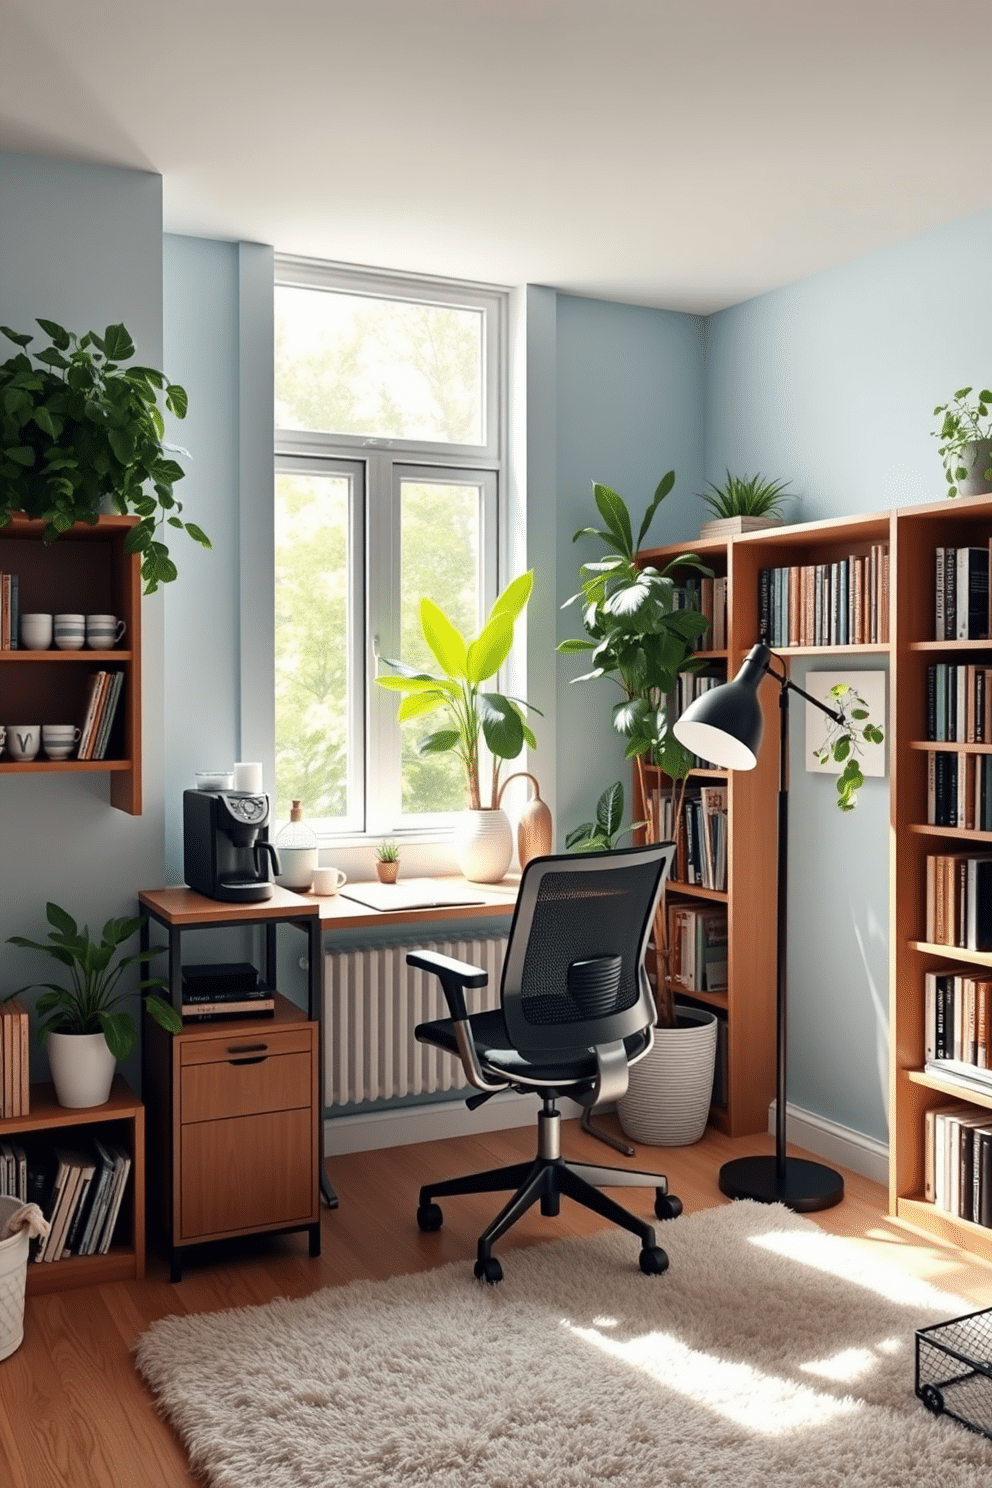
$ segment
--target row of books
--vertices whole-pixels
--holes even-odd
[[[97,760],[106,758],[111,730],[117,711],[123,687],[124,671],[98,671],[89,677],[77,756],[79,760],[92,759]]]
[[[889,641],[889,554],[886,545],[874,544],[867,555],[853,554],[835,561],[808,565],[793,565],[759,570],[758,623],[759,637],[773,648],[881,644]]]
[[[929,751],[927,757],[927,821],[929,825],[980,831],[992,831],[992,754],[975,754]]]
[[[681,989],[699,992],[726,991],[728,983],[728,929],[727,910],[721,907],[691,905],[679,902],[668,905],[669,965],[669,979]]]
[[[677,675],[675,688],[668,700],[668,712],[672,720],[678,719],[688,706],[699,697],[726,681],[725,675],[709,671],[707,672],[684,672]],[[705,766],[711,763],[693,755],[694,767]]]
[[[976,1079],[981,1071],[982,1078],[992,1086],[992,972],[977,974],[961,971],[960,967],[943,967],[924,973],[924,1017],[925,1059],[928,1065],[941,1062],[941,1073],[961,1073]],[[963,1067],[959,1072],[954,1069],[955,1064]]]
[[[924,1196],[938,1208],[956,1216],[992,1228],[992,1114],[963,1104],[939,1107],[925,1114],[924,1171]]]
[[[7,1118],[29,1114],[29,1014],[17,998],[13,998],[0,1005],[0,1117]]]
[[[275,998],[273,989],[260,978],[256,968],[251,963],[206,963],[184,965],[182,969],[182,1018],[188,1022],[218,1021],[225,1018],[274,1017]]]
[[[26,1202],[36,1202],[49,1221],[49,1234],[32,1243],[34,1261],[52,1262],[71,1255],[105,1254],[109,1251],[132,1164],[131,1155],[120,1143],[95,1134],[73,1146],[54,1144],[29,1145],[27,1140],[0,1141],[0,1191]]]
[[[722,650],[727,648],[727,576],[700,577],[691,577],[685,580],[675,595],[676,608],[692,607],[698,609],[710,622],[710,629],[694,641],[694,650]]]
[[[0,572],[0,650],[18,649],[19,625],[19,584],[18,575]]]
[[[935,742],[992,742],[992,668],[970,664],[937,663],[927,667],[926,710],[926,738]]]
[[[727,786],[702,786],[686,789],[677,833],[674,820],[675,794],[672,790],[659,791],[646,804],[646,814],[649,820],[652,840],[676,841],[677,851],[673,877],[677,880],[724,892],[727,886],[728,800]]]
[[[982,547],[937,547],[935,551],[935,615],[934,636],[936,640],[985,639],[990,637],[989,582],[990,544]]]
[[[934,944],[949,945],[984,952],[992,950],[992,855],[954,853],[928,855],[926,862],[926,940]]]

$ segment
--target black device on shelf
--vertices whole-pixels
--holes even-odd
[[[185,790],[184,795],[184,876],[187,884],[207,897],[226,902],[249,903],[264,901],[273,895],[273,875],[281,871],[278,853],[268,839],[270,804],[267,794],[231,791]]]

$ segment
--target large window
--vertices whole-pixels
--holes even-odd
[[[417,754],[417,743],[428,727],[396,722],[396,697],[371,684],[383,656],[431,667],[417,617],[420,597],[431,597],[464,632],[479,628],[498,590],[503,417],[504,296],[482,287],[348,272],[312,262],[278,260],[276,290],[276,460],[275,503],[276,815],[286,817],[293,797],[303,800],[308,818],[324,833],[384,833],[437,825],[466,802],[458,757]]]

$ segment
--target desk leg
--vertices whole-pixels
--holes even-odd
[[[319,919],[315,916],[307,922],[309,971],[308,976],[309,1004],[309,1018],[317,1022],[318,1034],[318,1142],[320,1185],[321,1192],[329,1208],[338,1208],[339,1201],[327,1174],[325,1166],[323,1142],[324,1134],[324,1048],[323,1029],[324,1007],[324,966],[323,939]]]

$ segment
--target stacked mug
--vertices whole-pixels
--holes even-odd
[[[54,640],[55,647],[61,650],[79,650],[85,645],[94,650],[110,650],[120,642],[126,632],[126,621],[109,614],[92,614],[64,613],[55,615],[40,613],[25,613],[20,619],[20,635],[22,646],[28,650],[44,650],[49,648]]]

